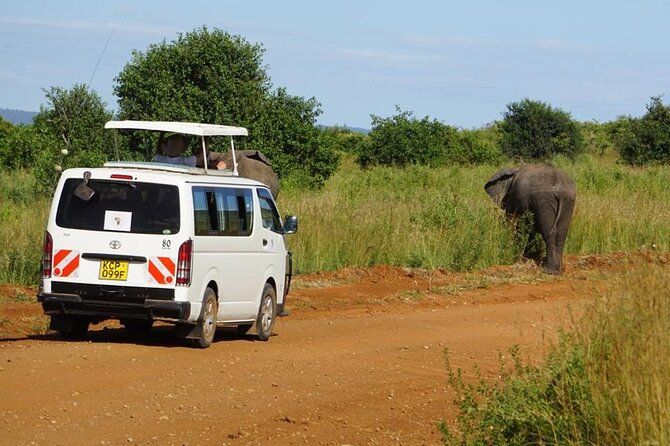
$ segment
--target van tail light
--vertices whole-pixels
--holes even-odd
[[[46,279],[51,278],[52,270],[52,264],[53,242],[52,237],[48,231],[45,233],[43,245],[42,260],[41,266],[42,272],[42,278]]]
[[[192,240],[188,240],[181,244],[178,254],[178,259],[176,277],[176,285],[185,286],[189,286],[191,282],[192,250]]]

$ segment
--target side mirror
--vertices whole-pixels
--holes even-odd
[[[298,228],[298,217],[296,216],[286,216],[284,222],[283,229],[283,233],[286,234],[292,234],[297,232]]]

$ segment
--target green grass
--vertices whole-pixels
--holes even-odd
[[[289,238],[299,272],[312,272],[350,266],[362,267],[378,264],[431,268],[441,267],[461,271],[473,270],[497,264],[510,264],[520,259],[523,248],[515,236],[512,226],[492,204],[482,187],[498,166],[448,167],[434,169],[416,166],[400,169],[380,167],[362,171],[350,160],[345,159],[342,166],[321,191],[308,191],[286,187],[280,196],[280,207],[283,212],[299,215],[300,228],[297,234]],[[608,159],[583,155],[574,163],[559,158],[556,163],[571,173],[577,184],[578,193],[575,215],[566,248],[567,253],[584,254],[655,249],[668,252],[670,244],[670,167],[629,168],[615,163]]]
[[[512,349],[512,363],[501,361],[500,379],[493,383],[481,378],[471,381],[464,380],[462,371],[449,366],[449,380],[460,410],[454,426],[441,422],[445,446],[498,445],[664,445],[670,443],[670,376],[667,372],[670,365],[670,280],[667,267],[654,267],[644,270],[644,266],[615,278],[615,287],[588,303],[584,315],[569,334],[565,334],[540,366],[523,365],[516,349]]]
[[[296,270],[302,273],[336,269],[348,266],[364,267],[377,264],[470,271],[498,264],[510,264],[519,260],[524,249],[510,224],[484,193],[483,184],[497,170],[497,166],[448,167],[436,168],[413,166],[402,169],[378,167],[363,171],[349,158],[345,158],[340,168],[321,190],[305,190],[286,183],[279,200],[280,210],[300,216],[300,228],[297,234],[287,237],[295,259]],[[583,155],[575,163],[557,159],[557,164],[569,171],[577,182],[578,194],[575,215],[566,248],[566,252],[577,254],[606,253],[647,249],[670,251],[670,167],[631,168],[617,164],[609,158]],[[50,198],[34,194],[34,178],[26,172],[5,172],[0,180],[0,283],[33,284],[37,282],[42,238],[46,223]]]
[[[9,283],[29,285],[35,285],[38,279],[42,240],[46,225],[50,198],[35,193],[35,181],[33,176],[25,172],[2,172],[0,179],[0,283]]]

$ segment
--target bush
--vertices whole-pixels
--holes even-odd
[[[617,148],[622,159],[632,165],[657,164],[666,164],[670,162],[670,107],[663,104],[660,97],[652,97],[646,107],[647,111],[643,117],[637,119],[625,118],[620,120],[615,130],[615,139]]]
[[[338,127],[336,126],[323,128],[321,132],[321,145],[329,147],[334,151],[342,154],[349,153],[357,155],[362,152],[363,147],[369,139],[367,135],[362,133],[351,130],[345,127]]]
[[[584,141],[577,122],[573,120],[570,114],[560,109],[556,109],[545,103],[528,99],[509,104],[500,124],[502,150],[507,156],[523,160],[544,160],[556,155],[562,154],[573,158],[584,149]]]
[[[649,267],[646,261],[619,277],[613,290],[607,291],[586,306],[585,314],[569,336],[565,333],[541,366],[522,366],[516,349],[512,350],[512,371],[503,366],[498,384],[492,384],[480,378],[473,383],[466,383],[460,371],[448,366],[450,383],[456,394],[456,402],[460,409],[455,429],[450,429],[444,422],[440,423],[446,446],[551,444],[572,445],[661,445],[670,442],[670,420],[666,415],[670,409],[670,381],[667,371],[670,366],[670,280],[664,267]],[[666,262],[664,256],[657,259],[662,263]]]
[[[459,130],[456,137],[447,148],[445,154],[445,161],[449,164],[469,165],[478,164],[496,164],[502,161],[504,157],[499,145],[485,134],[487,130]]]
[[[318,101],[288,94],[282,87],[274,90],[262,61],[264,50],[260,44],[250,43],[241,36],[232,35],[218,29],[210,30],[204,27],[178,36],[174,41],[150,45],[146,52],[133,52],[132,59],[123,69],[116,79],[115,92],[119,99],[119,114],[122,119],[186,121],[243,126],[249,128],[249,138],[238,138],[238,148],[262,150],[269,158],[280,176],[298,174],[312,185],[321,185],[336,169],[338,160],[336,154],[319,145],[319,130],[315,127],[316,119],[321,112]],[[155,150],[156,136],[133,132],[128,146],[140,156],[150,158]],[[224,144],[218,147],[216,138],[214,150],[224,150],[228,147]]]
[[[80,84],[76,84],[70,89],[55,87],[45,90],[47,104],[43,106],[34,120],[31,143],[37,146],[32,148],[35,158],[34,165],[39,189],[50,192],[56,183],[59,169],[86,166],[95,167],[114,157],[114,144],[112,132],[104,129],[104,124],[112,118],[112,114],[106,110],[106,106],[97,93]],[[63,154],[62,150],[67,150],[67,155]]]
[[[372,131],[368,134],[369,139],[358,156],[358,162],[363,167],[374,165],[401,167],[413,164],[435,166],[443,164],[446,158],[446,147],[456,144],[457,136],[457,130],[427,116],[419,120],[414,117],[412,112],[406,111],[396,108],[396,114],[387,118],[372,115]]]
[[[616,121],[612,122],[601,123],[596,121],[588,121],[586,122],[579,123],[580,130],[584,138],[585,144],[585,152],[597,155],[604,155],[608,153],[614,152],[614,141],[613,137],[616,126]]]

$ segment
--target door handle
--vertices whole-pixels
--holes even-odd
[[[268,241],[267,239],[263,239],[262,242],[264,247],[268,245]]]

